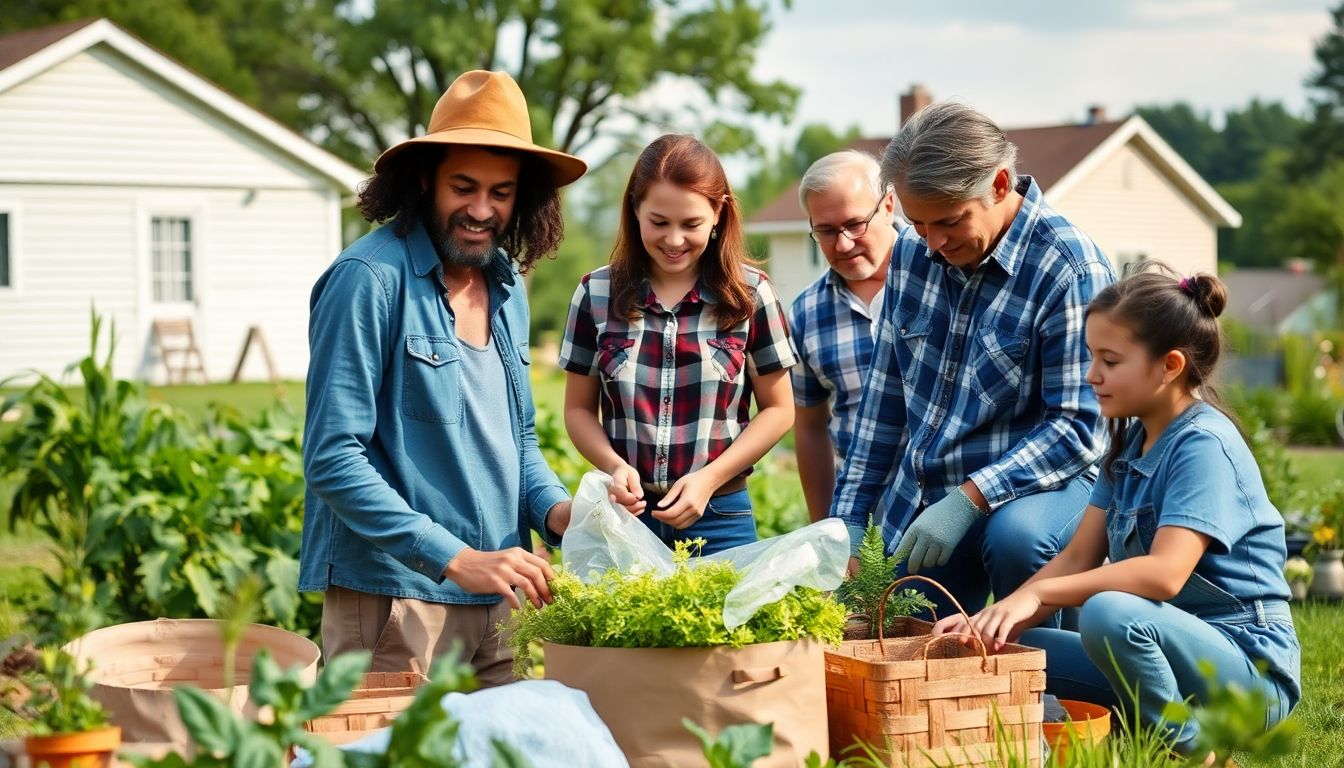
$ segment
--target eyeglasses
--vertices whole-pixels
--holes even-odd
[[[864,236],[870,223],[886,198],[884,194],[878,201],[876,206],[865,220],[835,228],[827,226],[814,228],[809,231],[811,238],[819,244],[827,244],[835,242],[842,233],[852,242]]]

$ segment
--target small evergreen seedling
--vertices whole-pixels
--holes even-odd
[[[876,637],[881,596],[892,583],[900,558],[887,555],[885,545],[879,529],[870,521],[858,553],[859,571],[843,583],[837,591],[837,596],[850,614],[863,614],[868,621],[870,637]],[[891,630],[899,617],[912,615],[922,610],[933,609],[933,605],[922,593],[913,588],[892,593],[888,600],[885,615],[885,630]]]

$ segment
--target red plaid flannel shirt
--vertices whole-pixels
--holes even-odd
[[[783,309],[767,276],[757,268],[745,267],[746,281],[756,301],[751,317],[730,330],[720,331],[712,309],[717,300],[701,282],[674,307],[663,307],[646,281],[635,320],[609,316],[610,268],[602,267],[585,276],[573,295],[558,364],[566,371],[601,378],[600,418],[614,451],[637,470],[648,489],[664,493],[679,477],[704,467],[724,452],[749,422],[752,387],[749,374],[765,374],[790,367],[796,362]]]

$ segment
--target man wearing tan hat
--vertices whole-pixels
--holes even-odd
[[[546,581],[554,575],[545,559],[530,553],[530,529],[555,545],[568,523],[570,497],[539,452],[529,376],[529,315],[520,274],[557,247],[564,231],[558,191],[587,170],[582,160],[532,144],[526,99],[507,74],[476,71],[459,76],[435,106],[427,133],[384,151],[359,197],[359,211],[371,222],[389,222],[347,248],[317,282],[311,295],[304,464],[307,485],[299,589],[325,592],[321,637],[326,658],[358,648],[374,651],[373,671],[427,671],[432,660],[458,640],[484,686],[511,681],[511,654],[496,627],[519,602],[515,589],[537,606],[552,599]]]

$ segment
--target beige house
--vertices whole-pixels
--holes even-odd
[[[1185,274],[1197,271],[1216,272],[1218,227],[1240,227],[1241,216],[1138,115],[1122,121],[1108,121],[1094,108],[1089,123],[1009,130],[1006,135],[1019,149],[1018,171],[1033,176],[1050,204],[1094,239],[1121,275],[1143,260],[1159,260]],[[798,188],[797,183],[748,220],[747,232],[769,237],[769,272],[783,300],[790,301],[826,269],[825,259],[808,234],[809,224],[798,202]],[[880,158],[889,138],[856,140],[851,146]]]
[[[312,284],[342,248],[340,209],[365,174],[249,106],[107,20],[87,20],[0,36],[0,379],[29,370],[55,375],[88,352],[90,305],[115,324],[119,339],[114,366],[116,376],[162,379],[165,374],[150,333],[156,321],[191,322],[207,376],[214,381],[230,377],[250,328],[260,328],[281,378],[303,379],[307,366],[307,300]],[[269,376],[255,349],[241,374],[247,379]]]

